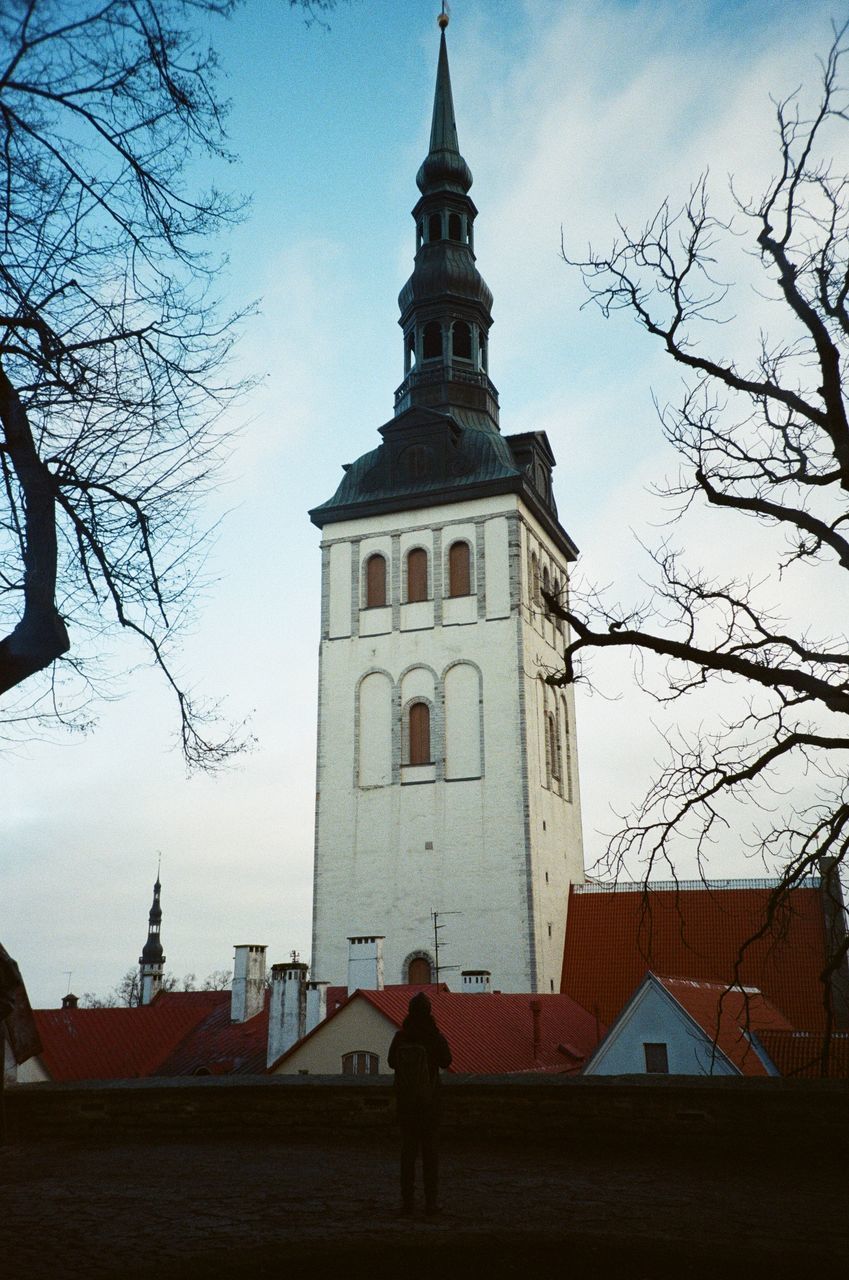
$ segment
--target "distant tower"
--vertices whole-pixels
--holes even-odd
[[[561,666],[567,630],[546,617],[543,592],[565,596],[575,546],[559,521],[552,488],[553,454],[544,431],[501,435],[497,392],[488,375],[492,294],[475,266],[472,174],[458,147],[443,16],[429,151],[417,174],[414,270],[399,297],[405,377],[395,394],[395,416],[381,427],[379,446],[350,465],[334,497],[309,513],[322,532],[322,602],[312,974],[335,983],[345,982],[349,937],[383,938],[386,982],[432,982],[435,965],[431,909],[458,913],[446,935],[444,962],[459,971],[491,972],[493,987],[515,991],[559,991],[569,886],[584,879],[572,690],[548,687],[543,673]]]
[[[148,937],[139,960],[140,968],[140,1005],[149,1005],[162,986],[165,956],[163,952],[160,935],[162,914],[160,902],[161,883],[157,873],[149,917],[149,928]]]

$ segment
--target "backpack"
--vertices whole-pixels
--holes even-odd
[[[405,1042],[398,1045],[396,1051],[395,1086],[399,1105],[406,1108],[426,1108],[432,1103],[434,1096],[434,1079],[431,1074],[426,1048],[421,1044],[413,1042]]]

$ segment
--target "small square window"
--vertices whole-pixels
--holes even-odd
[[[647,1073],[656,1074],[669,1074],[668,1055],[667,1043],[644,1043],[645,1069]]]

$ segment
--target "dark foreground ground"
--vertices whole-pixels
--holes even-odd
[[[412,1277],[575,1276],[659,1280],[664,1277],[843,1276],[849,1263],[849,1181],[844,1153],[736,1152],[733,1157],[698,1149],[659,1151],[650,1147],[523,1151],[514,1145],[446,1141],[443,1146],[440,1217],[399,1218],[394,1138],[309,1141],[234,1139],[163,1142],[139,1141],[85,1148],[67,1143],[14,1143],[0,1150],[0,1276],[11,1278],[120,1277],[124,1280],[197,1280],[208,1277]]]

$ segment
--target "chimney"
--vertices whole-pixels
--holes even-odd
[[[347,987],[349,996],[356,989],[369,990],[382,990],[384,985],[383,946],[384,936],[378,935],[349,936],[348,982]]]
[[[62,1009],[74,1009],[78,1007],[78,997],[74,994],[69,992],[62,998],[61,1005]]]
[[[231,996],[231,1022],[243,1023],[260,1013],[264,1007],[266,962],[266,946],[254,945],[239,945],[235,946],[234,967]]]
[[[327,1017],[327,992],[329,984],[325,981],[313,981],[308,982],[306,988],[306,1018],[304,1034],[307,1034]]]
[[[820,882],[820,892],[824,918],[828,963],[833,966],[828,979],[830,986],[834,1024],[836,1031],[849,1029],[849,956],[846,951],[847,933],[846,911],[843,899],[838,860],[833,857],[823,857],[819,860]]]
[[[487,970],[463,970],[461,974],[461,990],[463,994],[491,994],[491,972]]]
[[[541,1002],[537,999],[530,1001],[530,1009],[532,1017],[533,1056],[535,1062],[539,1059],[541,1046]]]
[[[307,965],[298,960],[294,958],[286,964],[274,964],[271,971],[272,978],[269,1011],[267,1061],[268,1067],[305,1035],[306,1015],[306,981]]]

